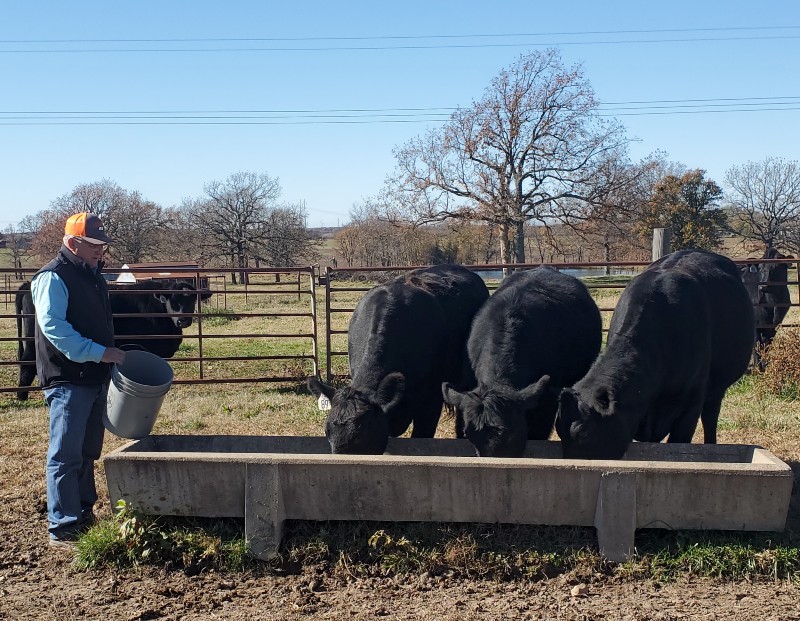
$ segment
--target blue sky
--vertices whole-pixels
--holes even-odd
[[[0,229],[40,210],[77,185],[107,178],[164,206],[177,205],[186,197],[202,196],[204,184],[239,171],[265,172],[281,181],[283,201],[306,203],[310,227],[346,224],[353,204],[377,193],[395,164],[391,150],[439,123],[422,120],[478,99],[494,75],[529,50],[558,46],[565,64],[581,63],[600,101],[608,108],[619,102],[649,102],[644,110],[617,111],[630,136],[639,139],[631,148],[636,159],[658,149],[690,168],[702,168],[720,184],[728,167],[771,156],[800,160],[800,3],[784,0],[708,2],[677,0],[669,3],[573,1],[439,2],[208,2],[204,1],[72,2],[0,2]],[[178,120],[176,116],[255,116],[234,111],[277,111],[294,111],[280,119],[240,120]],[[315,123],[297,111],[350,116],[358,122]],[[101,113],[171,118],[142,122],[98,119]],[[726,112],[696,113],[705,108],[676,108],[676,100],[686,105],[713,105]],[[385,116],[422,108],[410,117]],[[377,109],[384,112],[321,112]]]

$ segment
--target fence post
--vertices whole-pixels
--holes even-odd
[[[331,292],[330,285],[332,273],[330,265],[326,266],[325,289],[325,299],[326,337],[326,381],[330,382],[332,378],[331,365]]]
[[[311,302],[312,325],[313,343],[312,341],[313,357],[313,375],[320,378],[319,366],[318,343],[318,317],[316,301],[316,268],[310,265],[309,270]],[[300,271],[298,273],[298,285],[299,283]],[[299,298],[299,289],[298,296]]]
[[[671,234],[671,228],[653,228],[652,251],[652,261],[655,261],[659,259],[670,252]]]

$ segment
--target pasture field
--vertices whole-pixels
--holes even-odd
[[[69,554],[48,549],[46,542],[44,459],[48,438],[47,410],[38,391],[24,405],[11,393],[0,393],[0,501],[6,509],[0,516],[0,618],[19,619],[212,619],[372,619],[385,616],[407,619],[559,619],[798,618],[800,605],[800,485],[796,481],[786,530],[782,533],[737,533],[648,530],[637,533],[637,554],[628,564],[606,564],[597,555],[593,528],[383,523],[290,523],[282,555],[272,563],[252,563],[242,556],[242,524],[235,520],[157,520],[125,513],[113,519],[101,462],[97,469],[99,526],[83,540],[74,564]],[[204,362],[204,377],[283,375],[297,379],[274,383],[176,385],[168,392],[153,434],[321,435],[325,419],[301,381],[310,371],[307,361],[262,360]],[[219,295],[203,307],[203,333],[227,337],[203,340],[204,356],[255,356],[311,353],[309,339],[241,336],[250,334],[309,332],[308,317],[245,317],[236,313],[293,312],[307,303],[292,292],[268,297],[245,294],[241,287],[226,285],[226,300]],[[762,376],[746,376],[730,389],[722,408],[718,442],[763,445],[800,474],[800,404],[795,393],[771,394]],[[592,289],[600,308],[613,307],[622,289]],[[324,363],[324,291],[318,287],[320,364]],[[177,378],[199,377],[197,362],[175,362]],[[360,292],[340,292],[334,300],[337,308],[353,308]],[[1,366],[0,385],[14,386],[16,366]],[[176,357],[197,356],[197,341],[187,337]],[[6,341],[0,344],[1,360],[14,360],[16,344]],[[443,417],[437,436],[453,437],[453,421]],[[127,442],[107,433],[104,454]],[[12,319],[2,319],[0,335],[16,335]],[[332,341],[334,350],[346,351],[346,337],[337,334]],[[348,313],[334,314],[334,327],[346,329]],[[346,373],[345,357],[335,359],[335,373]],[[798,309],[793,307],[786,323],[800,323]],[[197,335],[197,324],[185,332]]]

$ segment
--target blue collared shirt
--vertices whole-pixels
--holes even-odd
[[[82,336],[66,319],[66,314],[69,296],[66,284],[58,275],[51,271],[46,271],[39,274],[32,280],[31,287],[32,299],[35,306],[36,319],[42,333],[53,346],[70,360],[77,363],[92,362],[100,362],[106,347]]]

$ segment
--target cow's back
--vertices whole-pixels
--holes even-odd
[[[396,279],[390,282],[372,288],[357,304],[349,324],[348,333],[348,349],[350,372],[354,387],[364,387],[374,389],[389,372],[401,372],[408,378],[423,378],[432,374],[440,375],[441,357],[445,334],[444,314],[431,293]]]
[[[702,382],[712,391],[722,386],[727,387],[746,371],[754,338],[753,310],[749,295],[737,267],[727,257],[704,251],[693,250],[675,252],[652,264],[628,286],[622,295],[612,318],[609,335],[609,348],[616,349],[636,348],[639,356],[656,368],[662,368],[669,374],[659,380],[684,385]]]
[[[471,270],[458,265],[442,264],[416,270],[401,278],[406,283],[424,290],[432,294],[440,307],[445,319],[444,327],[446,338],[444,346],[443,372],[445,380],[457,383],[462,382],[463,358],[472,323],[477,313],[489,298],[489,292],[482,278]]]
[[[572,385],[586,373],[600,350],[602,335],[602,324],[599,310],[587,289],[579,280],[550,268],[537,268],[531,271],[517,272],[507,277],[478,313],[474,321],[468,344],[469,358],[479,383],[487,387],[499,383],[520,389],[546,374],[550,375],[553,387]]]

